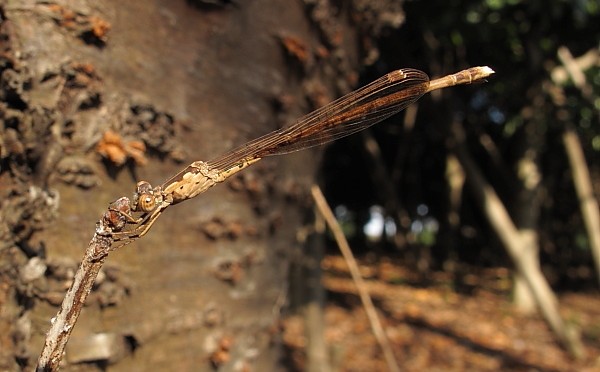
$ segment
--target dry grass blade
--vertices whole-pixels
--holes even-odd
[[[368,317],[374,335],[384,354],[389,370],[395,372],[400,370],[395,358],[390,344],[384,331],[365,283],[361,275],[356,261],[341,228],[331,210],[319,187],[313,184],[311,191],[313,198],[320,213],[321,213],[330,229],[347,264],[353,280],[355,282],[360,298]]]

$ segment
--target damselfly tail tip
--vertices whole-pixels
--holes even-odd
[[[474,67],[465,71],[468,71],[469,81],[464,83],[468,84],[475,83],[484,83],[488,81],[485,79],[496,72],[488,66],[480,66]]]
[[[487,66],[482,66],[481,68],[480,66],[480,71],[484,78],[485,77],[489,76],[495,73],[495,71],[491,68]]]

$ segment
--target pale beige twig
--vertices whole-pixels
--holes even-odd
[[[583,96],[587,99],[593,102],[593,88],[587,81],[583,70],[577,62],[577,61],[573,56],[568,48],[564,46],[560,46],[562,47],[558,48],[557,54],[568,74],[571,78],[575,86],[581,91]],[[598,52],[596,50],[596,57]]]
[[[597,278],[600,283],[600,219],[599,204],[597,199],[594,195],[591,176],[587,164],[581,144],[576,132],[568,124],[562,137],[572,172],[573,181],[580,205],[580,207],[589,240],[590,248],[596,269]],[[592,88],[585,78],[584,69],[592,66],[582,66],[581,59],[587,56],[584,61],[589,60],[590,56],[594,58],[596,63],[600,62],[598,49],[593,49],[578,59],[574,59],[570,51],[567,47],[562,46],[558,50],[558,56],[575,85],[579,88],[583,96],[593,103],[594,99]]]
[[[320,189],[317,185],[313,185],[311,191],[313,198],[320,213],[321,213],[330,229],[347,264],[353,280],[355,282],[359,296],[367,314],[373,333],[384,354],[386,362],[390,371],[400,371],[388,339],[381,324],[365,283],[359,271],[358,266],[343,232]]]

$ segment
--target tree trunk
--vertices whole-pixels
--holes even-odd
[[[539,186],[542,178],[538,163],[539,150],[543,136],[539,129],[541,125],[538,118],[532,118],[525,126],[520,137],[518,153],[522,156],[518,159],[516,172],[518,181],[517,183],[516,198],[512,204],[514,222],[519,231],[523,245],[522,255],[530,265],[534,265],[536,271],[541,271],[539,263],[538,225],[539,215]],[[530,290],[524,277],[519,271],[515,272],[514,303],[519,310],[525,313],[533,313],[536,309],[535,296]]]
[[[348,77],[351,57],[342,53],[322,54],[319,67],[315,61],[316,50],[339,49],[356,43],[323,46],[309,30],[309,20],[302,4],[261,0],[249,2],[207,1],[97,2],[82,1],[48,3],[1,1],[3,26],[11,55],[11,73],[27,76],[8,108],[22,113],[24,123],[36,114],[47,115],[47,130],[40,133],[36,172],[27,182],[60,195],[57,219],[47,218],[47,228],[34,237],[46,247],[42,262],[49,269],[34,297],[41,298],[17,316],[35,327],[32,338],[23,341],[20,363],[31,367],[43,345],[43,336],[73,270],[94,231],[94,224],[110,201],[131,193],[138,179],[159,185],[193,160],[206,160],[278,127],[273,102],[278,103],[286,120],[300,115],[304,96],[312,92],[300,82],[307,74],[314,81]],[[267,159],[205,195],[170,208],[143,239],[111,253],[67,346],[66,363],[92,362],[115,363],[114,370],[210,370],[215,367],[275,370],[281,357],[274,330],[285,298],[289,251],[296,245],[294,232],[300,221],[303,197],[315,171],[315,153],[304,152],[274,159]],[[337,96],[339,92],[323,83],[317,87],[320,98]],[[288,61],[302,69],[290,72]],[[27,247],[30,243],[23,239],[17,243]]]
[[[306,251],[303,268],[302,277],[297,279],[304,284],[306,295],[304,299],[304,321],[306,329],[306,337],[307,341],[306,350],[306,372],[329,372],[332,370],[327,346],[325,338],[325,321],[324,310],[326,299],[326,294],[322,284],[322,279],[323,275],[321,265],[322,260],[325,254],[325,243],[323,238],[323,234],[325,230],[325,223],[317,215],[314,225],[314,230],[309,233],[304,244]]]
[[[536,307],[535,297],[532,293],[526,279],[517,271],[514,272],[513,302],[517,309],[522,313],[531,314],[535,313]],[[539,264],[539,248],[537,236],[537,232],[533,230],[521,230],[519,231],[523,245],[523,250],[521,253],[525,261],[536,270],[541,272],[541,268]]]

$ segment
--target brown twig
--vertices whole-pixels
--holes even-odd
[[[311,191],[314,200],[319,211],[325,219],[348,266],[352,277],[355,283],[362,303],[364,307],[374,334],[383,352],[387,364],[390,371],[400,371],[389,342],[381,324],[365,283],[359,271],[358,266],[347,241],[340,226],[339,225],[319,187],[313,184]]]
[[[112,248],[113,234],[123,228],[126,224],[122,213],[129,213],[129,198],[121,198],[111,204],[101,219],[97,222],[96,231],[88,246],[81,263],[64,298],[57,314],[51,321],[51,326],[46,335],[45,344],[38,360],[36,371],[55,371],[59,368],[67,342],[98,274],[104,263],[108,254]]]

